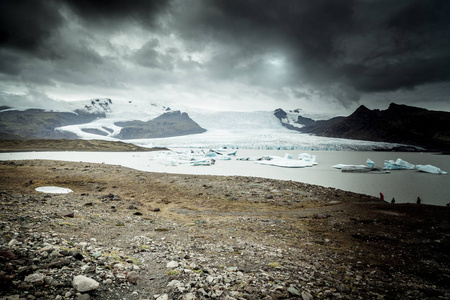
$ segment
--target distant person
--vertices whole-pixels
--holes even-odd
[[[417,197],[417,201],[416,202],[417,204],[421,204],[421,200],[420,197]]]
[[[383,193],[380,192],[379,195],[380,193],[380,200],[383,201],[384,201],[384,197]]]
[[[445,205],[448,207],[450,207],[450,202],[449,202]]]
[[[395,197],[393,197],[391,201],[391,204],[395,204]]]

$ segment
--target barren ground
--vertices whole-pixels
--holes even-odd
[[[16,257],[10,258],[0,255],[0,274],[5,284],[0,284],[0,297],[13,296],[25,299],[53,299],[57,297],[72,299],[151,299],[158,297],[180,299],[280,299],[293,298],[308,299],[325,298],[364,299],[450,299],[450,208],[410,204],[388,204],[364,195],[295,182],[246,177],[228,177],[148,173],[111,165],[37,160],[29,161],[0,162],[0,253],[13,252]],[[41,268],[40,264],[52,261],[40,252],[46,244],[52,244],[57,256],[76,250],[83,254],[83,260],[72,262],[59,270]],[[101,283],[98,290],[80,294],[70,286],[71,275],[87,275]],[[24,277],[35,272],[60,280],[62,285],[24,283]],[[45,194],[34,191],[39,186],[58,186],[73,189],[71,194]],[[26,265],[33,267],[27,272],[19,271]],[[167,262],[176,261],[178,266],[168,267]]]

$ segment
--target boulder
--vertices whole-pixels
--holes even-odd
[[[79,276],[75,276],[72,282],[73,287],[79,292],[87,292],[89,291],[98,289],[99,285],[99,283],[93,279],[82,275],[77,275]]]

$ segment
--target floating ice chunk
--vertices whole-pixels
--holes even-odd
[[[255,157],[251,157],[246,156],[242,157],[236,158],[236,160],[245,161],[258,161],[267,160],[271,160],[272,158],[268,156]]]
[[[431,173],[434,174],[441,174],[443,175],[448,174],[447,172],[443,171],[439,168],[431,165],[416,165],[416,169],[421,172]]]
[[[195,166],[210,166],[215,164],[215,160],[214,159],[206,158],[205,159],[195,160],[197,161],[192,161],[191,160],[190,165]]]
[[[292,155],[291,155],[287,153],[284,155],[285,160],[286,159],[292,159],[293,158]]]
[[[258,163],[265,165],[270,165],[282,167],[295,168],[311,167],[315,164],[315,157],[313,162],[312,158],[310,161],[304,160],[299,160],[293,159],[291,155],[287,154],[283,157],[274,156],[270,156],[270,160],[263,160]]]
[[[371,168],[375,167],[375,163],[369,158],[368,157],[366,162],[369,168],[370,166]]]
[[[412,164],[403,160],[400,158],[399,157],[396,161],[392,160],[385,160],[384,165],[384,169],[391,170],[413,170],[415,169],[415,165]]]
[[[340,164],[335,164],[337,165],[333,165],[332,168],[338,169],[349,168],[364,168],[367,166],[363,165],[356,165]]]
[[[265,161],[261,161],[258,163],[265,165],[269,165],[282,167],[297,168],[301,168],[305,167],[312,166],[312,164],[301,160],[297,160],[282,158],[276,158],[271,160]]]
[[[225,155],[219,155],[213,158],[216,160],[231,160],[233,159],[229,156]]]
[[[310,162],[314,165],[316,165],[318,164],[316,159],[316,155],[311,155],[308,153],[301,153],[300,155],[299,153],[298,159],[301,160],[308,162]]]
[[[211,151],[207,153],[204,155],[207,157],[216,157],[219,155],[215,152]]]
[[[43,187],[39,187],[35,189],[35,190],[39,192],[50,193],[65,194],[73,192],[71,189],[59,187],[53,186],[45,186]]]

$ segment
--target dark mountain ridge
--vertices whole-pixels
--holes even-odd
[[[81,137],[74,133],[59,128],[68,125],[88,124],[97,119],[103,118],[107,118],[107,113],[112,112],[113,104],[112,99],[95,99],[88,102],[84,107],[71,111],[55,111],[39,109],[14,110],[16,109],[6,106],[0,106],[0,140],[43,139],[78,139]],[[111,137],[123,139],[159,138],[185,135],[205,132],[206,130],[202,128],[185,113],[178,111],[172,111],[168,108],[163,107],[165,112],[158,117],[147,122],[133,120],[115,123],[118,127],[123,127],[118,134],[114,134],[114,130],[106,126],[97,128],[94,124],[92,128],[84,126],[81,131],[96,135],[100,138],[109,134]]]
[[[189,117],[187,113],[178,111],[171,111],[163,114],[156,118],[146,122],[140,121],[135,121],[117,122],[114,124],[122,128],[120,132],[116,137],[120,139],[132,139],[155,138],[169,137],[201,133],[207,131],[201,127]]]
[[[0,111],[0,138],[5,139],[30,139],[34,138],[55,139],[59,139],[63,138],[68,139],[76,139],[79,137],[73,133],[56,131],[55,128],[68,125],[87,123],[99,118],[105,117],[105,113],[88,113],[83,110],[77,110],[73,112],[65,112],[49,111],[41,109],[28,109],[23,111],[13,110],[6,110]]]
[[[422,147],[430,151],[450,151],[450,112],[433,111],[410,106],[391,103],[387,110],[371,110],[362,105],[353,113],[347,117],[339,117],[324,121],[316,121],[297,130],[306,133],[311,133],[319,136],[363,140],[382,142],[397,143]]]

